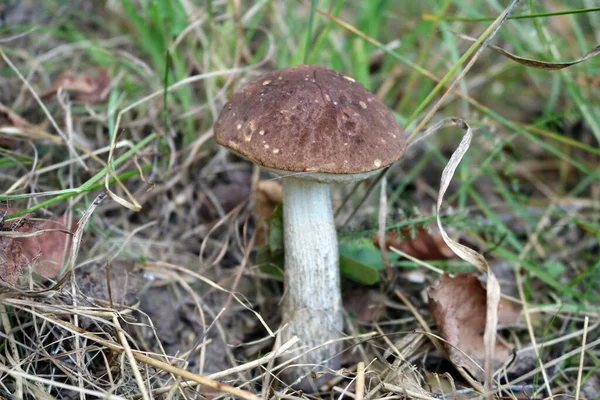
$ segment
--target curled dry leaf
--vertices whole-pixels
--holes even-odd
[[[485,376],[483,369],[485,354],[485,350],[483,337],[486,321],[486,291],[477,277],[469,274],[459,274],[452,278],[448,275],[444,274],[439,284],[429,289],[428,293],[430,310],[437,325],[441,335],[447,342],[445,346],[451,362],[466,369],[478,380],[483,380]],[[519,315],[518,309],[514,303],[501,299],[498,312],[499,324],[510,324],[515,322]],[[511,347],[497,340],[493,363],[495,368],[500,367],[509,357],[511,353]]]
[[[575,60],[563,62],[547,62],[523,57],[515,55],[507,51],[500,47],[488,44],[489,48],[502,55],[522,65],[538,69],[551,70],[558,70],[567,68],[576,65],[600,54],[600,45],[596,46],[580,57]],[[467,35],[457,34],[460,38],[474,42],[476,39]]]
[[[84,72],[79,74],[71,70],[66,71],[59,76],[51,87],[42,97],[45,98],[55,95],[59,89],[72,93],[76,102],[90,104],[94,104],[103,103],[107,98],[110,87],[110,77],[107,70],[103,69],[99,69],[92,75]]]
[[[433,231],[429,231],[421,227],[413,238],[408,237],[408,230],[403,230],[399,236],[396,232],[390,231],[386,233],[386,244],[388,248],[393,247],[402,251],[420,260],[439,260],[455,258],[456,256],[444,241],[440,233]],[[378,234],[373,241],[378,245]]]
[[[2,231],[10,231],[23,234],[9,237],[0,235],[0,277],[11,284],[15,282],[21,269],[28,264],[38,273],[49,278],[56,278],[64,262],[70,253],[71,235],[70,230],[67,226],[67,220],[66,215],[58,218],[36,222],[26,219],[13,220],[5,222],[2,227]],[[77,222],[75,219],[70,227],[74,228]],[[10,208],[7,213],[15,212]]]

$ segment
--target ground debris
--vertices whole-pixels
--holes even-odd
[[[434,230],[430,231],[424,228],[419,228],[411,238],[407,229],[399,234],[393,231],[386,232],[386,246],[398,249],[420,260],[439,260],[455,258],[456,256],[452,250],[446,245],[442,238],[440,233]],[[374,239],[375,244],[378,245],[378,234]]]
[[[4,128],[16,128],[20,131],[21,130],[26,130],[31,128],[31,125],[27,121],[4,105],[0,103],[0,135],[9,135],[9,132],[3,132]],[[9,147],[14,144],[14,140],[11,136],[4,137],[0,136],[0,146],[5,146]]]
[[[387,298],[385,294],[375,290],[355,290],[345,295],[343,299],[344,307],[347,311],[349,311],[359,320],[363,322],[376,322],[382,320],[387,316],[386,309]]]
[[[484,380],[484,372],[482,368],[484,364],[485,351],[483,337],[486,320],[486,291],[477,277],[469,274],[458,274],[453,278],[444,273],[439,284],[429,289],[428,293],[430,310],[442,337],[446,340],[445,345],[450,361],[457,366],[463,367],[479,380]],[[520,310],[511,302],[502,299],[499,308],[499,324],[507,324],[514,323],[518,317]],[[499,367],[510,358],[512,346],[498,340],[495,351],[494,368]]]
[[[68,216],[64,216],[47,219],[20,218],[3,223],[1,230],[8,233],[0,236],[0,249],[4,250],[0,255],[0,277],[10,283],[15,283],[22,268],[29,265],[34,271],[47,278],[56,278],[68,256],[70,251],[72,233],[78,221],[74,218],[68,228]],[[17,210],[9,208],[3,212],[7,214]]]
[[[105,102],[108,96],[111,81],[109,73],[106,69],[99,69],[90,74],[86,72],[78,73],[72,70],[68,70],[62,73],[54,82],[51,88],[41,96],[47,98],[54,96],[60,89],[73,94],[74,101],[81,103],[90,104],[97,104]]]

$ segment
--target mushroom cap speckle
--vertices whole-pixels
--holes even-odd
[[[306,172],[332,174],[360,174],[384,168],[401,158],[406,145],[403,133],[391,111],[378,99],[358,82],[340,73],[318,65],[304,65],[264,73],[238,91],[224,107],[214,126],[214,133],[217,143],[263,167],[282,172]]]

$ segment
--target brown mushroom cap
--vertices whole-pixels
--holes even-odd
[[[401,128],[390,110],[378,99],[358,82],[333,70],[317,65],[304,65],[268,72],[255,79],[234,95],[224,107],[214,126],[214,134],[217,142],[259,165],[277,171],[337,174],[359,174],[381,169],[398,160],[405,150],[405,139]]]

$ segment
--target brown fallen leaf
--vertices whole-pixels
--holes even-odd
[[[283,187],[279,181],[271,180],[260,180],[257,184],[254,194],[254,210],[256,214],[263,218],[269,218],[272,214],[277,206],[283,202]]]
[[[10,126],[21,127],[28,127],[29,123],[21,117],[2,104],[0,104],[0,127]]]
[[[521,306],[515,302],[511,301],[501,298],[499,305],[498,312],[498,323],[500,327],[514,324],[518,320],[521,313]]]
[[[485,354],[483,336],[486,320],[486,290],[477,277],[469,274],[458,274],[453,278],[445,273],[437,286],[429,288],[428,293],[430,310],[442,337],[448,342],[445,346],[451,362],[457,366],[463,367],[477,379],[483,381],[485,377],[483,369]],[[499,323],[504,325],[514,323],[519,315],[513,303],[501,298],[499,309]],[[494,368],[500,367],[510,356],[512,348],[504,343],[497,340],[495,351]]]
[[[10,284],[14,284],[22,268],[27,262],[25,257],[24,257],[21,244],[14,238],[0,236],[0,280]]]
[[[254,211],[258,218],[256,244],[261,245],[265,243],[267,239],[267,231],[268,229],[265,220],[271,216],[275,210],[277,206],[281,204],[283,200],[283,189],[282,185],[279,181],[271,180],[260,180],[257,184],[253,194],[254,198]]]
[[[32,126],[24,119],[4,105],[0,103],[0,129],[5,128],[17,128],[21,129],[23,128],[27,129]],[[6,146],[8,147],[14,145],[14,139],[9,136],[7,137],[0,137],[0,146]]]
[[[35,261],[32,266],[37,273],[48,278],[56,278],[64,263],[70,254],[71,236],[77,224],[77,220],[73,219],[71,226],[67,226],[68,221],[66,215],[53,219],[44,221],[36,224],[35,231],[50,230],[37,236],[22,238],[23,253],[28,258]]]
[[[70,230],[66,225],[67,221],[66,215],[58,218],[40,221],[36,221],[26,218],[8,221],[2,225],[2,231],[10,231],[23,234],[21,236],[11,237],[0,236],[0,250],[4,249],[8,252],[0,252],[0,277],[10,283],[15,282],[21,269],[28,264],[38,273],[48,278],[55,278],[58,274],[70,252],[71,232],[77,224],[77,220],[73,220]],[[15,209],[7,209],[6,213],[13,213]],[[39,234],[34,235],[37,231]]]
[[[106,69],[98,69],[93,76],[85,72],[78,74],[71,70],[66,71],[57,78],[50,89],[42,95],[42,98],[47,98],[56,94],[59,89],[72,93],[76,102],[90,104],[96,104],[103,103],[107,98],[110,87],[110,77]]]
[[[403,230],[399,236],[397,232],[389,231],[386,234],[386,244],[388,248],[393,247],[402,251],[420,260],[439,260],[455,258],[456,256],[452,250],[445,243],[439,232],[429,231],[421,227],[413,238],[408,237],[408,230]],[[378,234],[374,239],[375,244],[378,245]]]
[[[217,201],[223,212],[227,213],[248,199],[250,195],[250,184],[227,183],[225,184],[220,183],[210,189],[213,199],[206,192],[198,192],[197,194],[203,205],[202,216],[210,219],[218,217],[217,209],[213,200]]]
[[[355,290],[345,295],[343,299],[343,304],[345,309],[355,315],[358,320],[365,322],[376,322],[382,320],[386,315],[386,307],[387,297],[381,292],[374,290]]]

